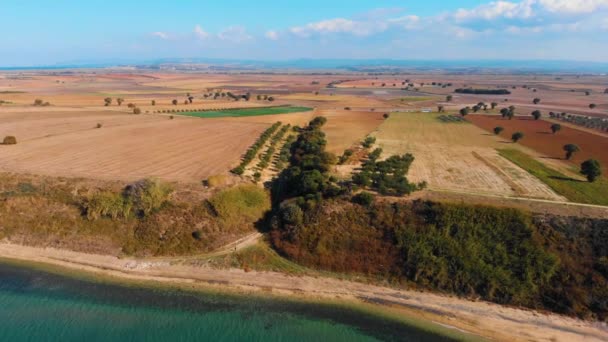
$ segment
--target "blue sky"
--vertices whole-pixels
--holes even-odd
[[[429,0],[425,1],[312,0],[304,1],[131,1],[105,0],[79,1],[61,0],[49,1],[3,0],[0,4],[2,41],[0,45],[0,66],[20,66],[62,63],[74,61],[139,60],[174,57],[196,57],[277,60],[300,58],[337,58],[448,59],[543,59],[608,61],[608,0],[519,0],[497,1],[470,0],[450,1]]]

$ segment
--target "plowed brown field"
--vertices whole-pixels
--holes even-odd
[[[581,151],[574,154],[573,158],[569,161],[572,165],[578,166],[583,161],[592,158],[597,159],[604,166],[604,175],[608,170],[608,138],[604,136],[562,125],[562,130],[556,134],[552,134],[550,127],[553,123],[542,120],[537,121],[527,117],[517,117],[512,120],[503,119],[499,116],[485,115],[471,115],[466,118],[471,122],[487,131],[491,132],[497,125],[506,128],[500,136],[509,139],[514,132],[519,131],[523,132],[525,137],[518,143],[531,148],[543,154],[548,158],[560,159],[564,159],[565,153],[562,147],[567,144],[575,144],[579,146]]]

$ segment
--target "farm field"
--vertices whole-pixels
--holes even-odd
[[[313,108],[305,107],[299,107],[284,106],[280,107],[253,108],[241,109],[230,109],[214,111],[201,111],[178,113],[181,115],[205,118],[230,117],[244,117],[251,116],[272,115],[303,112],[311,111]]]
[[[525,136],[519,143],[541,153],[548,159],[553,159],[562,160],[572,165],[573,167],[578,168],[583,161],[591,158],[596,159],[602,164],[604,175],[606,175],[608,168],[608,137],[591,133],[568,126],[562,124],[562,130],[555,134],[552,134],[550,127],[553,123],[542,120],[536,120],[526,117],[516,117],[512,120],[503,119],[499,116],[481,115],[469,115],[466,119],[479,127],[491,133],[495,126],[501,126],[505,129],[501,134],[502,138],[509,139],[514,132],[519,131],[523,132]],[[567,144],[575,144],[579,146],[581,151],[574,154],[570,161],[565,161],[565,153],[562,147]]]
[[[389,119],[380,126],[376,134],[378,147],[383,148],[384,156],[396,154],[413,153],[415,160],[410,169],[408,178],[415,182],[427,181],[431,190],[437,190],[479,194],[512,196],[555,200],[559,201],[564,199],[539,180],[521,168],[501,157],[495,150],[502,145],[495,137],[484,134],[483,131],[473,125],[465,123],[447,123],[439,120],[439,115],[428,113],[392,113]]]
[[[195,118],[179,117],[171,120],[166,116],[116,114],[108,115],[73,113],[73,117],[62,115],[56,118],[35,119],[15,121],[0,121],[0,134],[14,134],[20,139],[18,145],[0,146],[0,168],[4,171],[32,173],[47,175],[119,180],[133,180],[146,177],[157,177],[168,181],[199,182],[212,175],[225,173],[239,162],[240,157],[248,147],[268,125],[261,123],[227,122],[214,119],[203,121]],[[95,123],[102,123],[102,128],[96,128]]]
[[[521,167],[548,185],[557,192],[573,202],[591,204],[608,205],[608,181],[605,179],[600,179],[593,183],[591,183],[577,179],[573,179],[555,170],[550,168],[526,154],[518,150],[510,149],[500,149],[499,154]]]

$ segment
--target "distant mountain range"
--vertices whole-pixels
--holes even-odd
[[[472,72],[494,71],[511,72],[554,72],[577,73],[608,73],[608,62],[592,62],[549,60],[413,60],[367,59],[363,60],[351,59],[298,59],[278,61],[220,59],[202,58],[166,58],[153,60],[115,60],[93,61],[75,61],[43,66],[15,67],[0,67],[0,70],[32,70],[55,69],[86,68],[131,67],[145,69],[180,69],[197,70],[201,69],[214,70],[284,70],[288,69],[349,71],[358,72],[395,72],[409,70],[435,71]]]

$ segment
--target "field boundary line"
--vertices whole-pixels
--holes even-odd
[[[451,190],[447,190],[427,189],[426,191],[430,192],[443,193],[452,193],[464,195],[471,195],[480,196],[510,200],[525,201],[552,204],[569,206],[576,207],[596,208],[600,209],[604,209],[608,210],[608,206],[592,204],[579,203],[575,202],[559,201],[540,199],[520,197],[494,195],[481,193]]]

